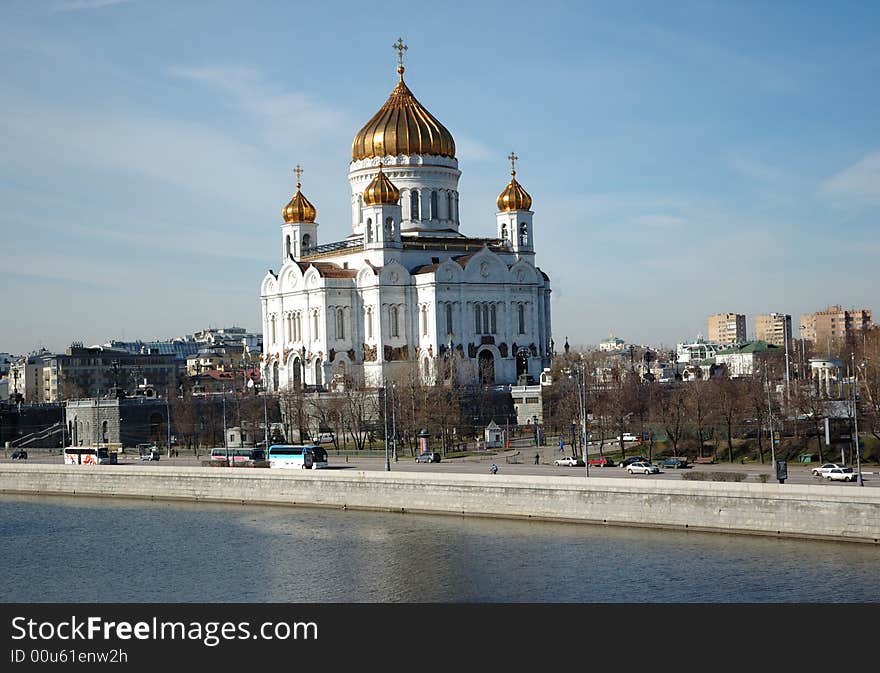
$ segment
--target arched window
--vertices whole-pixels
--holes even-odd
[[[423,336],[428,336],[428,314],[426,305],[421,307],[422,327],[422,332]]]
[[[438,196],[437,191],[432,191],[431,195],[430,204],[431,208],[430,219],[434,220],[438,219]]]
[[[273,314],[270,318],[270,343],[274,344],[277,343],[276,338],[276,316]]]
[[[490,333],[490,326],[489,307],[487,303],[482,306],[483,328],[483,333]]]
[[[501,229],[501,239],[506,242],[508,239],[508,228],[506,223],[503,223]]]
[[[398,311],[397,307],[393,306],[390,309],[389,317],[390,319],[390,329],[392,337],[399,337],[398,315]]]
[[[309,234],[304,234],[302,238],[301,255],[305,255],[309,251],[311,243],[311,238]]]
[[[336,339],[341,340],[345,338],[345,327],[344,308],[338,308],[336,312]]]
[[[313,319],[312,340],[318,340],[320,335],[319,334],[319,311],[313,311]]]
[[[319,358],[315,358],[315,386],[322,386],[322,373],[323,375],[322,366],[322,362]]]
[[[291,238],[288,234],[286,237],[285,250],[286,248],[286,256],[289,257],[292,255],[291,242]]]
[[[366,239],[369,244],[373,241],[373,236],[372,221],[369,217],[366,222]]]
[[[453,315],[453,310],[452,303],[446,303],[446,334],[454,334]]]
[[[496,306],[494,303],[489,305],[490,326],[489,333],[493,334],[497,333],[496,324]]]
[[[388,217],[385,222],[385,240],[394,240],[394,223],[392,218]]]
[[[103,443],[107,443],[109,441],[108,436],[108,421],[104,420],[102,423],[101,429],[102,441]]]
[[[372,308],[368,308],[365,314],[366,332],[368,340],[373,338],[373,315]]]
[[[475,304],[474,308],[475,324],[475,334],[482,334],[481,325],[481,307],[479,304]]]
[[[525,334],[525,319],[524,304],[520,303],[517,308],[518,312],[518,334]]]
[[[526,223],[520,223],[520,245],[524,246],[528,245],[528,227]]]
[[[410,194],[410,200],[411,220],[420,220],[419,207],[419,194],[417,190],[412,190]]]
[[[450,220],[454,220],[453,213],[453,195],[450,190],[447,194],[447,218]]]

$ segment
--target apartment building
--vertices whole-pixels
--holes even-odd
[[[746,342],[746,318],[745,314],[727,313],[709,315],[707,323],[707,331],[708,341],[720,344],[736,344]]]
[[[820,347],[826,347],[836,340],[845,338],[855,331],[867,329],[872,325],[872,311],[868,309],[853,309],[845,310],[839,305],[834,305],[817,312],[801,315],[800,322],[801,338],[807,340]]]
[[[778,346],[785,346],[786,339],[790,342],[792,338],[792,319],[790,315],[778,313],[772,313],[763,315],[757,315],[754,322],[755,326],[755,340],[764,342]]]

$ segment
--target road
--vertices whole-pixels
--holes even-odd
[[[585,467],[557,467],[552,464],[555,459],[564,455],[555,447],[539,447],[539,464],[533,463],[536,451],[534,445],[500,451],[496,455],[474,456],[445,460],[438,463],[416,463],[411,456],[401,454],[398,462],[391,462],[391,470],[405,472],[457,473],[481,474],[488,473],[490,464],[498,464],[500,474],[584,477]],[[757,463],[735,464],[694,465],[685,469],[662,470],[658,475],[631,475],[619,467],[590,467],[590,477],[603,477],[626,479],[681,479],[689,473],[745,473],[745,482],[759,483],[761,474],[769,475],[766,483],[775,483],[775,476],[769,463],[762,465]],[[328,449],[330,468],[338,470],[384,470],[384,456],[364,456],[350,457],[334,456],[333,449]],[[858,483],[832,482],[812,476],[810,470],[815,464],[789,464],[787,484],[841,485],[858,488]],[[161,466],[198,466],[205,456],[198,460],[191,456],[168,458],[164,456],[157,462],[139,461],[137,456],[121,455],[119,464]],[[61,456],[37,450],[29,452],[28,463],[47,463],[58,464],[63,462]],[[880,487],[880,467],[863,465],[863,480],[866,487]],[[0,457],[0,462],[19,462]],[[638,455],[634,450],[629,450],[628,455]]]

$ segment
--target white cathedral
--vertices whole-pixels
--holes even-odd
[[[350,170],[352,233],[343,240],[319,245],[316,209],[301,192],[301,169],[297,168],[297,191],[282,212],[280,269],[268,272],[261,284],[263,344],[262,374],[267,390],[274,392],[289,386],[325,387],[349,384],[377,387],[415,364],[426,384],[453,380],[467,384],[513,384],[524,374],[537,380],[552,356],[549,277],[535,265],[532,199],[515,178],[515,155],[510,154],[512,178],[497,199],[496,230],[494,237],[470,237],[460,233],[458,180],[460,176],[452,134],[418,102],[403,80],[402,51],[407,48],[398,39],[399,81],[382,107],[353,138]]]

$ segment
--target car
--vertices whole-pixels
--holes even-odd
[[[613,443],[620,443],[621,439],[625,442],[635,442],[639,441],[639,438],[631,433],[623,433],[623,435],[617,437],[612,440]]]
[[[828,480],[837,481],[846,481],[855,482],[857,477],[852,468],[850,467],[835,467],[825,472],[823,476]]]
[[[599,467],[613,467],[615,464],[614,460],[606,456],[601,457],[593,458],[589,458],[589,465]]]
[[[671,468],[676,469],[683,468],[687,467],[687,458],[683,457],[668,457],[661,462],[661,466],[665,468]]]
[[[419,454],[415,459],[415,462],[420,463],[437,463],[441,462],[441,457],[440,453],[436,452],[427,452]]]
[[[811,473],[812,471],[813,476],[825,476],[825,473],[833,469],[847,467],[842,464],[830,463],[826,463],[819,466],[812,468]]]
[[[655,474],[660,472],[659,467],[653,464],[645,462],[636,462],[629,465],[626,469],[629,474]]]
[[[554,465],[559,466],[583,466],[584,464],[582,460],[578,458],[570,456],[554,460]]]
[[[13,460],[26,460],[28,457],[27,451],[24,449],[17,449],[12,453],[11,458]]]
[[[640,456],[636,457],[630,457],[623,460],[618,463],[620,468],[626,468],[631,464],[637,462],[649,462],[647,458]]]

